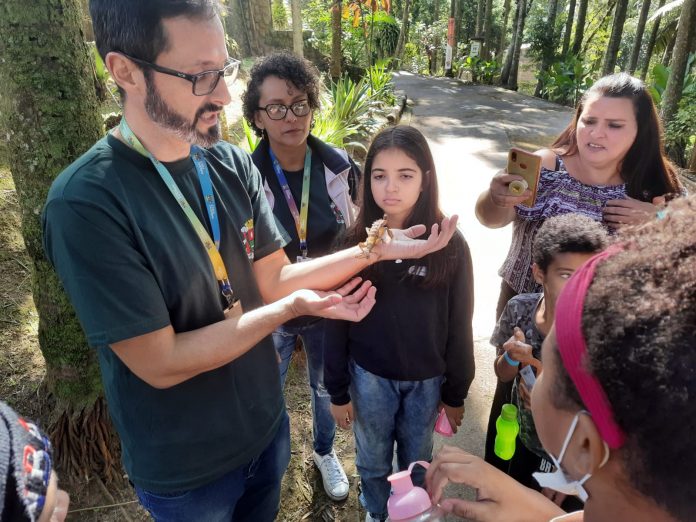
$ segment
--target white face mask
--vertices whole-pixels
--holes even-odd
[[[562,447],[558,460],[553,455],[549,454],[555,465],[555,471],[547,473],[535,472],[533,476],[542,488],[549,488],[567,495],[573,495],[578,496],[584,503],[587,499],[588,495],[583,485],[591,476],[591,474],[587,474],[579,480],[574,480],[570,477],[562,470],[561,463],[578,422],[580,414],[590,414],[586,411],[582,410],[576,414],[571,424]],[[605,456],[599,467],[603,467],[609,459],[609,448],[603,440],[605,448]]]

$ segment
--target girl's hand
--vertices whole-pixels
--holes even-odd
[[[453,433],[457,433],[459,425],[461,426],[463,418],[465,411],[465,407],[463,403],[461,407],[452,407],[448,405],[441,401],[438,407],[438,412],[444,409],[449,422],[452,429]]]
[[[519,175],[508,174],[506,170],[501,170],[491,179],[489,190],[489,194],[492,202],[498,207],[509,208],[516,206],[532,196],[531,190],[527,189],[520,195],[514,195],[509,192],[509,184],[514,180],[523,181],[523,177]]]
[[[503,344],[503,348],[510,359],[521,363],[532,364],[532,360],[534,360],[532,353],[532,346],[526,343],[526,339],[524,333],[519,327],[515,327],[513,331],[513,335]]]
[[[363,319],[370,311],[375,303],[376,289],[372,286],[370,281],[365,281],[359,286],[361,278],[354,278],[347,283],[334,291],[329,292],[310,290],[299,290],[294,292],[286,298],[295,317],[306,315],[357,322]]]
[[[378,261],[402,259],[416,259],[444,248],[455,233],[458,216],[445,217],[440,225],[436,224],[432,225],[430,234],[427,239],[415,239],[425,233],[426,229],[425,225],[416,225],[404,230],[390,229],[393,237],[384,234],[383,240],[374,247],[372,251]]]
[[[621,227],[642,224],[655,218],[658,210],[664,205],[665,198],[661,196],[654,198],[652,203],[644,202],[627,196],[626,199],[613,200],[607,201],[606,205],[603,210],[603,218],[606,223],[613,228],[620,229]]]
[[[330,409],[331,413],[334,418],[336,423],[340,428],[345,429],[350,429],[354,415],[353,412],[352,402],[348,402],[347,404],[339,406],[332,403],[330,405]]]
[[[525,487],[501,471],[479,458],[460,449],[449,446],[445,446],[434,458],[426,474],[426,486],[434,503],[439,503],[444,510],[464,518],[479,522],[498,522],[547,521],[564,513],[559,507],[539,493]],[[441,499],[444,488],[449,482],[462,483],[477,490],[477,499],[473,501],[457,499]]]

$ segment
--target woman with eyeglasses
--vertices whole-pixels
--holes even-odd
[[[317,69],[309,61],[286,52],[276,52],[260,59],[252,68],[247,89],[242,98],[244,116],[252,128],[262,139],[251,156],[264,180],[265,192],[277,220],[287,232],[289,242],[285,247],[286,254],[293,263],[328,254],[337,237],[354,222],[358,182],[361,172],[345,151],[330,146],[310,134],[313,114],[319,107],[320,78]],[[310,317],[301,317],[283,325],[272,334],[279,357],[282,385],[299,336],[305,349],[312,396],[314,461],[321,473],[326,494],[333,500],[342,500],[348,496],[349,482],[333,449],[335,422],[330,411],[330,399],[323,382],[323,348],[325,337],[325,320]]]

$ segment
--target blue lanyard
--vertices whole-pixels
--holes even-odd
[[[269,152],[275,173],[282,190],[290,211],[294,219],[299,240],[302,259],[307,259],[308,255],[307,236],[308,213],[311,172],[311,149],[307,145],[305,156],[303,174],[303,180],[301,198],[301,210],[298,211],[297,205],[291,191],[284,172],[272,150],[269,145]]]
[[[191,154],[198,176],[206,207],[213,235],[213,240],[218,251],[220,247],[220,228],[213,188],[206,161],[203,157],[203,151],[198,145],[192,145],[191,150]]]

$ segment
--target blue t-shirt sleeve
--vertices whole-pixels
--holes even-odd
[[[61,198],[54,198],[46,205],[42,218],[45,252],[58,274],[71,301],[91,346],[100,347],[160,329],[170,325],[170,319],[159,285],[123,224],[110,216],[100,206],[82,202],[71,202]]]

